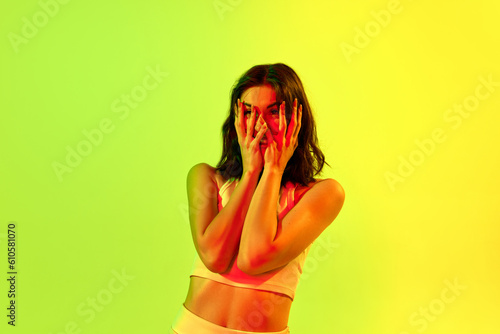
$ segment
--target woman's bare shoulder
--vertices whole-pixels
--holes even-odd
[[[311,182],[306,185],[307,186],[302,185],[298,185],[295,192],[295,202],[297,203],[305,194],[308,191],[318,184],[324,182],[332,189],[332,192],[337,192],[343,194],[343,189],[339,182],[334,179],[330,178],[326,178],[322,179],[315,179]]]
[[[195,165],[191,168],[188,174],[188,179],[192,177],[202,177],[207,179],[210,178],[214,183],[218,184],[222,184],[226,181],[222,175],[216,168],[212,166],[207,163],[202,162]]]

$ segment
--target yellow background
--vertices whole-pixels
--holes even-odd
[[[228,110],[230,87],[243,72],[257,63],[284,62],[296,70],[304,84],[317,119],[320,144],[332,168],[326,168],[322,177],[336,178],[346,189],[346,203],[339,217],[321,236],[335,251],[313,250],[307,262],[307,276],[298,287],[289,322],[292,333],[499,333],[500,325],[499,217],[500,157],[498,128],[500,100],[499,2],[493,1],[372,0],[368,1],[250,1],[246,0],[160,1],[71,1],[66,4],[45,0],[0,4],[0,157],[0,258],[2,277],[7,276],[5,240],[8,222],[17,222],[17,327],[7,326],[7,281],[0,283],[2,333],[165,333],[186,295],[194,251],[186,215],[187,203],[185,180],[188,169],[198,162],[217,163],[221,149],[220,128]],[[54,161],[65,165],[67,147],[74,149],[86,139],[82,131],[96,129],[108,118],[113,127],[81,162],[60,180],[53,168]],[[126,117],[113,111],[112,104],[124,94],[139,92],[150,67],[168,73]],[[473,100],[481,79],[491,77],[497,86],[478,88],[484,98],[458,126],[445,119],[449,109]],[[423,155],[415,141],[428,141],[435,129],[442,129],[445,139]],[[386,178],[413,156],[413,171],[392,184]],[[24,25],[37,21],[40,27],[20,44],[11,42],[30,30]],[[115,273],[124,271],[130,278],[124,285],[117,282]],[[446,286],[454,281],[463,287],[454,295]],[[92,318],[89,301],[102,300]],[[41,3],[52,11],[45,22]],[[348,55],[343,50],[347,44],[358,51]],[[379,13],[391,7],[390,18]]]

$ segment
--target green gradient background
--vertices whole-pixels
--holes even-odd
[[[11,329],[2,310],[1,333],[65,333],[65,327],[73,321],[82,333],[165,333],[186,295],[194,250],[186,217],[185,177],[191,165],[201,162],[216,164],[221,151],[220,129],[228,108],[229,91],[235,79],[248,68],[258,63],[285,62],[294,68],[302,78],[317,118],[320,143],[333,169],[326,168],[323,176],[336,178],[346,189],[346,203],[340,215],[322,237],[336,244],[335,251],[319,261],[313,257],[308,258],[308,277],[300,283],[288,323],[293,333],[498,333],[500,329],[499,210],[500,168],[499,134],[500,86],[455,130],[443,119],[445,111],[474,93],[480,75],[500,82],[498,1],[401,1],[401,11],[348,62],[340,47],[342,42],[353,44],[358,29],[374,20],[370,12],[385,9],[389,1],[318,1],[306,6],[303,1],[222,1],[232,8],[219,16],[212,0],[187,2],[175,1],[74,1],[61,5],[57,14],[15,53],[7,34],[21,34],[24,16],[30,20],[41,9],[36,1],[0,4],[0,108],[2,115],[0,123],[0,206],[1,278],[7,270],[5,245],[7,222],[18,223],[18,299],[17,327]],[[110,118],[116,128],[60,182],[51,166],[54,161],[64,163],[67,145],[74,149],[85,138],[81,131],[95,129],[103,118]],[[387,171],[397,172],[400,155],[407,158],[417,147],[414,140],[429,138],[434,128],[443,128],[447,138],[411,175],[391,189],[384,176]],[[141,84],[149,66],[170,73],[123,121],[111,108],[111,103]],[[444,280],[455,280],[468,287],[424,329],[408,321],[414,313],[433,304],[445,287]],[[99,296],[122,268],[134,278],[90,321],[77,312],[80,304]],[[0,283],[1,309],[7,308],[7,281]]]

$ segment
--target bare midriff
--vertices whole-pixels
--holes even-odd
[[[224,284],[200,277],[191,276],[189,290],[184,304],[187,309],[198,316],[220,326],[243,331],[271,332],[284,330],[287,326],[292,299],[285,295],[268,291],[237,287]]]

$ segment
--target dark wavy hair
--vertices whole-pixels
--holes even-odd
[[[284,171],[281,183],[283,185],[288,181],[301,184],[305,186],[310,182],[314,181],[314,176],[320,174],[325,164],[330,165],[325,161],[325,157],[318,145],[315,122],[301,81],[293,69],[283,63],[256,65],[250,69],[237,80],[232,89],[230,103],[229,114],[222,127],[223,147],[221,158],[215,169],[220,172],[224,178],[241,178],[243,170],[241,154],[236,131],[234,124],[236,111],[234,107],[244,91],[252,87],[270,84],[274,89],[278,103],[285,100],[287,125],[290,123],[294,98],[298,100],[298,106],[302,103],[302,120],[301,127],[298,137],[298,144]]]

